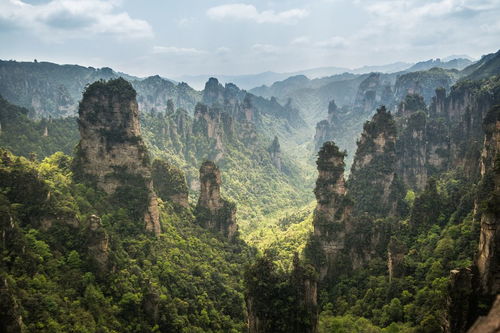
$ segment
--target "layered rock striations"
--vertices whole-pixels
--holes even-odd
[[[86,89],[79,107],[79,126],[81,139],[79,143],[74,161],[74,176],[80,180],[92,182],[100,189],[107,193],[112,201],[127,208],[133,218],[143,220],[145,224],[145,229],[158,235],[161,231],[160,226],[158,208],[151,177],[151,167],[147,149],[142,139],[139,121],[139,114],[135,91],[129,83],[120,77],[115,80],[95,82]]]
[[[481,156],[481,162],[482,190],[479,196],[478,202],[480,214],[480,221],[481,225],[478,256],[477,254],[476,263],[479,273],[480,286],[482,294],[493,295],[500,293],[500,106],[494,106],[485,117],[484,126],[485,135],[484,144]]]
[[[402,200],[405,193],[403,186],[396,172],[396,139],[397,131],[395,122],[391,114],[382,105],[369,123],[365,123],[354,159],[348,184],[349,193],[354,200],[354,210],[357,215],[367,214],[371,217],[382,217],[401,214],[404,207]]]
[[[225,139],[229,139],[233,138],[235,132],[233,119],[231,115],[219,108],[214,107],[210,108],[202,103],[196,104],[193,123],[193,134],[200,134],[208,138],[210,143],[213,145],[213,151],[209,158],[217,162],[219,160],[224,156],[225,148],[224,143]]]
[[[449,127],[447,123],[444,119],[437,115],[435,111],[429,112],[423,99],[420,95],[412,94],[406,96],[405,100],[400,103],[395,119],[398,127],[398,135],[396,143],[397,161],[397,166],[398,172],[406,186],[414,190],[423,190],[429,178],[447,169],[449,164],[449,150],[450,144],[449,131]]]
[[[336,104],[334,100],[330,100],[328,107],[328,112],[327,119],[322,121],[318,122],[316,126],[316,130],[314,138],[315,147],[315,151],[318,151],[325,141],[333,141],[339,136],[341,136],[339,132],[342,131],[342,126],[340,126],[341,120],[339,115],[340,111]]]
[[[218,232],[230,239],[236,235],[238,228],[236,221],[236,205],[221,197],[220,188],[222,182],[219,168],[211,161],[205,161],[200,168],[200,194],[197,206],[195,212],[197,222],[205,228]]]
[[[314,233],[306,251],[310,260],[314,263],[320,274],[321,279],[331,276],[337,265],[343,250],[345,249],[346,234],[349,230],[345,220],[349,217],[350,209],[350,202],[346,196],[346,192],[344,174],[344,160],[346,153],[339,150],[335,143],[328,141],[323,146],[318,154],[317,165],[319,174],[314,192],[317,200],[317,205],[315,210],[313,223],[314,227]]]

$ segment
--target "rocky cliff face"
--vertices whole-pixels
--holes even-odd
[[[343,130],[342,126],[338,126],[342,122],[340,117],[341,111],[337,106],[334,100],[331,100],[328,106],[328,112],[327,119],[322,121],[318,122],[316,126],[316,130],[314,138],[315,147],[315,151],[318,151],[325,141],[332,141],[338,137],[342,133],[337,133]]]
[[[471,333],[496,333],[500,331],[500,296],[497,297],[492,307],[487,316],[482,317],[478,318],[474,325],[466,332]]]
[[[376,107],[376,103],[380,101],[381,83],[380,77],[380,73],[371,73],[365,80],[360,83],[354,104],[354,108],[359,109],[360,112],[367,113],[371,113]]]
[[[477,282],[472,268],[462,268],[460,269],[455,269],[450,272],[448,291],[449,295],[448,300],[448,312],[449,318],[447,327],[445,328],[445,332],[456,333],[465,332],[472,322],[475,315],[477,304]]]
[[[352,166],[348,186],[350,195],[354,200],[354,211],[358,216],[366,213],[370,216],[383,216],[399,214],[403,208],[402,199],[404,195],[404,190],[396,172],[396,138],[397,132],[395,123],[391,114],[384,107],[380,107],[370,122],[365,123]]]
[[[218,108],[210,108],[203,104],[200,103],[196,105],[193,123],[193,134],[202,134],[210,140],[213,140],[214,147],[214,152],[210,158],[217,162],[224,156],[224,140],[233,138],[235,131],[235,125],[231,115]]]
[[[394,237],[392,237],[389,242],[387,249],[387,263],[389,278],[392,281],[393,278],[399,278],[403,276],[404,272],[404,257],[407,251],[406,245],[401,241]]]
[[[111,200],[119,205],[134,205],[129,209],[133,217],[144,221],[146,230],[159,235],[160,229],[159,214],[151,177],[151,168],[147,149],[141,137],[138,109],[135,91],[128,82],[121,78],[107,82],[98,81],[88,87],[83,96],[79,109],[79,126],[81,138],[74,161],[74,169],[75,177],[85,181],[89,181],[108,194]],[[133,198],[133,202],[127,202],[124,198]]]
[[[222,182],[219,168],[212,161],[205,161],[200,168],[200,194],[195,213],[197,222],[206,228],[222,234],[228,238],[233,238],[236,234],[238,227],[236,221],[236,205],[226,200],[221,197],[220,188]]]
[[[147,112],[153,111],[156,112],[165,112],[169,107],[169,99],[176,108],[182,108],[188,110],[192,110],[197,103],[201,100],[202,94],[195,90],[185,83],[175,84],[157,75],[143,79],[132,81],[133,86],[138,95],[137,100],[140,110]]]
[[[480,215],[481,226],[478,257],[477,255],[476,263],[479,273],[480,285],[482,293],[490,295],[500,293],[500,107],[496,106],[490,110],[486,116],[484,123],[485,136],[483,150],[481,156],[481,165],[482,185],[483,191],[488,192],[487,196],[482,198],[481,217]]]
[[[103,273],[107,271],[108,269],[109,254],[110,250],[109,245],[109,237],[105,229],[102,224],[101,219],[95,215],[91,215],[86,222],[85,231],[87,245],[89,257],[94,265],[96,266],[98,272]]]
[[[317,165],[319,174],[316,184],[315,193],[317,201],[317,205],[315,210],[313,223],[314,227],[314,244],[309,245],[320,247],[317,249],[325,258],[325,262],[316,264],[317,269],[319,270],[321,279],[331,275],[336,266],[337,261],[345,246],[345,241],[347,229],[346,220],[350,212],[350,206],[346,194],[344,174],[344,165],[345,152],[341,152],[335,143],[329,141],[325,143],[318,153]]]
[[[447,91],[455,83],[458,77],[458,71],[454,70],[447,70],[439,68],[435,68],[425,71],[420,71],[404,74],[398,77],[395,84],[394,90],[395,100],[403,100],[407,94],[417,94],[423,96],[424,100],[429,103],[434,95],[435,89],[439,87],[445,88]]]

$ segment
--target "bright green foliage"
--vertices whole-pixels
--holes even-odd
[[[309,166],[300,165],[282,153],[282,171],[278,170],[273,164],[268,148],[271,142],[266,139],[258,129],[255,133],[256,138],[248,143],[246,137],[239,138],[238,134],[244,130],[234,133],[230,130],[221,133],[222,153],[216,147],[218,141],[214,138],[208,138],[206,134],[206,123],[203,118],[194,121],[183,109],[179,109],[173,114],[169,113],[161,114],[143,114],[142,125],[143,136],[153,156],[169,161],[177,167],[184,170],[188,184],[196,184],[199,177],[199,168],[204,160],[215,160],[221,171],[223,185],[221,189],[224,196],[237,204],[237,211],[238,221],[243,237],[251,231],[257,228],[263,218],[284,209],[303,206],[312,200],[312,185],[314,173],[307,174]],[[220,112],[211,108],[208,112]],[[196,192],[191,191],[192,200]]]
[[[241,332],[245,326],[242,276],[243,264],[250,255],[247,248],[238,242],[230,244],[195,225],[193,216],[187,211],[177,213],[169,202],[160,206],[163,234],[157,239],[140,233],[133,236],[121,226],[139,224],[120,208],[106,205],[103,195],[84,185],[73,182],[70,169],[71,160],[68,156],[58,153],[38,163],[14,156],[2,149],[0,156],[0,224],[5,236],[1,246],[0,278],[6,283],[0,296],[10,304],[10,316],[0,315],[1,322],[15,323],[17,316],[22,315],[22,322],[27,331],[66,332],[132,332],[143,331],[182,332]],[[86,235],[86,220],[91,213],[101,217],[104,230],[109,237],[109,270],[101,271],[93,267]]]

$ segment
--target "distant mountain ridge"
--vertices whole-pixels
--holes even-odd
[[[321,67],[282,73],[269,71],[253,74],[231,75],[216,74],[186,75],[175,78],[179,81],[185,81],[197,89],[201,89],[206,81],[211,77],[216,77],[223,83],[233,83],[244,89],[250,89],[264,85],[270,86],[275,82],[284,80],[291,77],[301,75],[307,76],[310,79],[322,78],[345,73],[358,74],[366,74],[372,72],[391,73],[405,71],[425,70],[434,67],[438,67],[446,69],[461,69],[473,63],[470,57],[463,55],[447,57],[443,60],[438,58],[416,63],[401,62],[397,62],[381,65],[367,65],[357,68],[352,68],[332,66]]]

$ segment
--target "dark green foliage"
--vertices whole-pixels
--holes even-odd
[[[108,98],[113,98],[115,97],[122,102],[126,103],[125,102],[133,100],[136,98],[136,94],[135,90],[130,83],[121,77],[120,78],[114,79],[108,80],[110,81],[100,80],[96,81],[88,86],[85,90],[83,94],[83,100],[96,96],[102,96]]]
[[[0,96],[0,146],[10,150],[16,154],[26,157],[37,157],[42,159],[58,151],[62,151],[66,154],[71,154],[78,140],[78,132],[76,118],[30,120],[28,117],[28,110],[23,108],[12,105]]]
[[[185,196],[187,201],[188,190],[184,174],[182,171],[165,161],[157,159],[153,161],[152,168],[152,178],[156,194],[164,201],[168,201],[172,199],[172,196],[178,195]]]
[[[422,96],[417,94],[408,94],[402,102],[400,103],[399,107],[399,111],[400,113],[403,109],[405,112],[425,111],[427,108],[426,104]]]
[[[315,286],[316,276],[315,271],[312,267],[300,263],[297,255],[295,256],[293,269],[290,273],[282,272],[277,268],[269,254],[259,256],[256,260],[245,272],[246,296],[250,312],[250,321],[258,321],[258,332],[289,332],[298,333],[313,332],[317,318],[317,310],[315,304],[308,304],[307,298],[312,298],[307,293],[312,291],[305,285]]]

